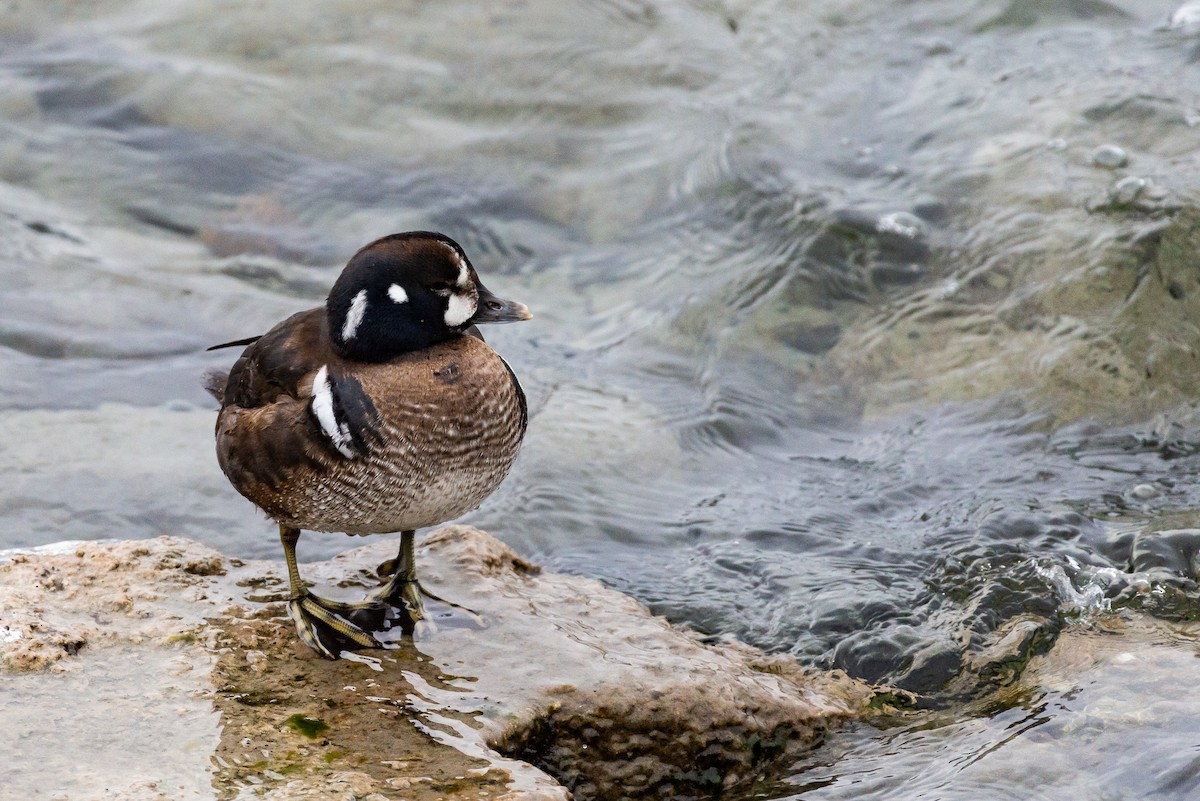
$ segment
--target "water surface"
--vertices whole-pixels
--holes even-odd
[[[461,242],[492,289],[530,304],[534,322],[486,332],[526,385],[533,415],[525,453],[503,488],[469,519],[551,568],[599,577],[707,636],[729,636],[919,693],[921,707],[944,708],[991,693],[1089,612],[1185,618],[1195,614],[1196,425],[1182,409],[1197,373],[1174,366],[1196,339],[1183,305],[1107,325],[1102,312],[1135,297],[1180,214],[1195,204],[1200,39],[1190,17],[1170,2],[638,2],[211,4],[168,2],[21,5],[0,20],[0,462],[0,548],[79,538],[189,535],[239,557],[277,554],[274,528],[228,488],[211,455],[212,408],[198,376],[231,360],[206,345],[258,333],[297,309],[319,303],[348,254],[377,235],[413,228],[439,229]],[[883,732],[846,736],[825,773],[906,760]],[[954,727],[1019,727],[1024,705],[933,729],[940,760],[979,746]],[[304,538],[302,558],[327,557],[350,544],[336,535]],[[945,796],[968,797],[987,782],[966,771]],[[1157,754],[1162,742],[1136,733],[1132,750]],[[1163,797],[1187,798],[1186,782],[1161,785]],[[1189,303],[1191,285],[1170,284],[1170,298]],[[1118,346],[1143,338],[1145,360]]]

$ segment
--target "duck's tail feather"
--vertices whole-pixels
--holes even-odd
[[[208,370],[203,374],[203,386],[214,398],[220,402],[224,402],[225,392],[229,375],[228,371]]]
[[[260,339],[262,335],[256,335],[249,337],[223,343],[211,346],[206,349],[207,351],[211,351],[231,347],[250,345]]]

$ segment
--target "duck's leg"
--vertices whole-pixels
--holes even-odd
[[[410,633],[414,631],[417,623],[427,618],[422,598],[422,590],[416,577],[415,562],[415,530],[402,531],[398,557],[379,565],[379,573],[390,572],[390,577],[383,587],[373,594],[374,598],[396,608],[401,614],[399,621],[403,630]]]
[[[383,610],[379,602],[371,601],[354,604],[333,601],[310,594],[299,575],[295,552],[300,533],[300,529],[280,524],[280,535],[288,570],[291,594],[288,605],[289,616],[295,624],[300,640],[326,658],[337,659],[342,650],[361,648],[378,648],[383,647],[373,635],[350,620],[358,618],[382,617]]]

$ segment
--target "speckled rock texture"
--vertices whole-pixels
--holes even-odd
[[[486,729],[489,743],[501,751],[544,767],[571,786],[581,798],[664,797],[718,795],[729,787],[747,784],[798,749],[808,746],[829,724],[844,719],[868,699],[863,687],[838,676],[802,672],[793,662],[777,662],[752,649],[732,645],[712,648],[654,616],[632,599],[584,578],[537,573],[499,541],[472,529],[453,527],[439,530],[424,543],[437,568],[437,586],[450,588],[452,598],[476,609],[512,609],[497,618],[484,638],[465,630],[447,631],[437,644],[452,653],[477,652],[490,670],[478,678],[475,692],[519,701],[490,717]],[[511,647],[532,635],[529,648]],[[523,617],[518,610],[530,610],[534,618]]]
[[[282,608],[288,589],[281,562],[241,563],[185,539],[71,543],[0,555],[0,711],[9,723],[0,735],[0,784],[26,797],[188,799],[574,799],[705,797],[746,791],[783,768],[826,729],[860,714],[872,693],[841,675],[812,672],[738,644],[707,645],[595,581],[543,572],[482,531],[454,525],[426,535],[418,550],[419,573],[429,590],[465,608],[431,602],[432,624],[384,649],[337,661],[322,660],[299,644]],[[303,565],[303,574],[322,594],[351,600],[375,586],[374,566],[394,553],[395,542],[378,540],[325,563]]]

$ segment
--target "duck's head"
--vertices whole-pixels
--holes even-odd
[[[475,324],[522,321],[533,317],[524,304],[499,298],[484,287],[461,247],[445,235],[421,231],[395,234],[377,240],[363,247],[351,258],[331,290],[326,303],[330,334],[335,350],[344,358],[361,361],[383,361],[404,352],[419,350],[462,333]]]

